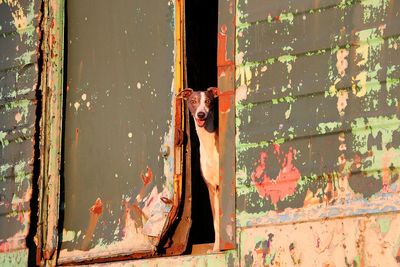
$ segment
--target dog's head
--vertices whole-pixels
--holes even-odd
[[[214,98],[218,96],[219,90],[215,87],[211,87],[204,91],[194,91],[190,88],[185,89],[179,94],[187,101],[189,109],[196,122],[199,127],[204,127],[205,124],[210,113],[213,109],[214,102]]]

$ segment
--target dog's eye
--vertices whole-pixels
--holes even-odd
[[[191,105],[192,104],[196,104],[196,100],[190,100]]]
[[[211,100],[210,99],[206,99],[205,102],[206,104],[210,104],[211,102]]]

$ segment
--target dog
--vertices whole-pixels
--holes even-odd
[[[220,182],[219,175],[219,162],[218,139],[218,128],[215,122],[215,118],[218,114],[214,113],[219,109],[215,109],[215,99],[219,93],[218,87],[211,87],[206,91],[195,91],[188,87],[181,92],[182,97],[187,102],[189,110],[195,121],[196,130],[200,143],[200,166],[202,175],[208,189],[212,212],[213,214],[213,223],[215,235],[215,239],[213,248],[213,252],[220,251],[220,197],[219,186]]]

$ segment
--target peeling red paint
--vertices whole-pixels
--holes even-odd
[[[152,181],[153,177],[153,173],[151,169],[147,165],[146,171],[143,175],[143,173],[141,173],[141,178],[145,186],[149,184]]]
[[[226,113],[227,112],[231,109],[231,97],[233,97],[235,93],[234,92],[233,90],[229,90],[229,91],[222,92],[219,96],[219,104],[220,112]]]
[[[220,28],[220,32],[218,34],[218,42],[217,63],[218,67],[219,65],[218,72],[218,77],[219,77],[225,73],[225,72],[228,68],[232,68],[233,70],[232,64],[233,64],[232,60],[228,59],[227,54],[227,27],[224,23]]]
[[[99,218],[102,213],[103,209],[103,204],[100,198],[97,198],[93,206],[89,209],[90,215],[88,226],[86,231],[85,234],[84,240],[82,241],[81,250],[88,250],[90,246],[95,228],[96,228],[98,221]]]
[[[90,212],[97,215],[101,214],[103,210],[103,204],[100,198],[97,198],[94,204],[90,209]]]
[[[293,165],[293,158],[296,154],[296,150],[291,147],[287,153],[282,152],[278,144],[274,144],[274,155],[280,164],[281,168],[277,177],[272,179],[266,172],[266,168],[268,167],[268,156],[266,152],[261,152],[259,162],[258,160],[258,165],[255,170],[251,175],[251,179],[255,184],[258,192],[261,196],[266,198],[270,198],[273,204],[276,205],[280,199],[281,200],[295,193],[296,186],[300,178],[300,173],[298,169]]]

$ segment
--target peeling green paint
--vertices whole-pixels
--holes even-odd
[[[390,230],[390,226],[391,220],[390,218],[382,217],[383,218],[379,218],[377,221],[379,225],[381,233],[384,234],[385,234]]]
[[[387,117],[383,116],[363,118],[358,118],[354,120],[351,124],[352,129],[352,133],[354,136],[354,140],[353,145],[355,150],[363,154],[367,152],[368,150],[367,142],[370,135],[374,138],[377,138],[378,135],[381,135],[382,142],[380,145],[384,147],[393,141],[393,133],[399,131],[400,121],[395,114]],[[374,151],[380,154],[383,152]],[[395,166],[400,166],[399,164]],[[379,168],[379,166],[376,167]]]
[[[388,5],[389,1],[390,0],[362,0],[361,3],[364,9],[363,18],[364,22],[368,22],[372,20],[377,21],[379,15],[386,14],[386,9]]]
[[[16,62],[17,61],[21,64],[27,65],[32,62],[32,58],[34,58],[34,56],[36,53],[36,51],[29,51],[25,52],[20,56],[16,58]]]
[[[9,143],[9,142],[6,138],[7,134],[6,132],[0,131],[0,143],[2,147],[3,150]]]
[[[290,13],[281,13],[279,16],[279,20],[283,22],[287,22],[291,25],[293,25],[293,21],[294,17],[293,13],[289,12]]]
[[[6,103],[5,108],[6,106],[6,111],[17,110],[21,113],[22,118],[26,119],[25,120],[26,123],[27,121],[27,117],[29,113],[29,107],[32,105],[30,100],[26,99],[21,99],[23,100],[18,100],[11,102]]]
[[[342,127],[342,122],[328,122],[324,123],[319,123],[317,127],[317,129],[318,133],[322,134],[331,133],[336,130],[340,129],[341,125]]]
[[[25,169],[27,165],[27,163],[23,161],[20,161],[14,165],[15,181],[18,186],[22,184],[25,180],[29,180],[30,178],[30,174],[25,172]]]

